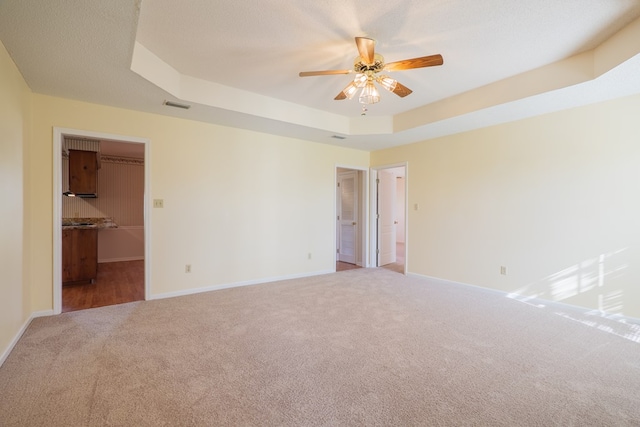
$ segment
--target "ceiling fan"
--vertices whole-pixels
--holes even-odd
[[[299,73],[300,77],[327,75],[349,74],[356,73],[354,80],[348,85],[334,98],[335,100],[352,99],[358,90],[362,89],[358,101],[363,104],[373,104],[379,102],[381,96],[373,83],[376,82],[389,91],[401,97],[411,94],[412,90],[401,84],[394,79],[386,75],[378,74],[384,71],[395,71],[443,65],[443,57],[439,54],[398,61],[385,64],[383,56],[374,52],[375,40],[370,38],[362,37],[354,37],[359,54],[355,59],[353,69],[349,70],[308,71]]]

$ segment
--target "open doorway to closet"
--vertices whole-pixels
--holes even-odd
[[[406,270],[406,190],[407,186],[406,179],[406,165],[395,165],[375,169],[372,174],[373,183],[372,190],[372,216],[375,220],[372,229],[372,241],[375,245],[372,251],[372,264],[376,266],[381,267],[404,274]]]
[[[366,213],[366,171],[344,167],[336,167],[336,272],[364,267],[366,263],[366,226]]]

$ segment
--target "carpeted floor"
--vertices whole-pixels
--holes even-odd
[[[198,425],[289,426],[387,425],[543,426],[637,426],[640,422],[640,330],[637,324],[604,318],[564,306],[511,299],[498,292],[404,276],[387,270],[362,268],[323,276],[215,291],[203,294],[79,311],[34,320],[0,370],[0,426]]]

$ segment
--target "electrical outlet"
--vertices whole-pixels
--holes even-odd
[[[308,259],[311,260],[312,258],[312,254],[310,253],[308,253]]]
[[[163,199],[154,199],[153,202],[153,207],[156,208],[163,208]]]
[[[190,264],[186,264],[185,267],[185,273],[191,273],[191,266]]]
[[[503,275],[507,275],[507,267],[505,266],[501,266],[500,269],[500,274]]]

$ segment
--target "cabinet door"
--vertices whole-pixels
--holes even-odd
[[[73,281],[74,272],[73,269],[73,265],[75,264],[73,260],[73,232],[76,230],[68,229],[62,229],[62,283]]]
[[[63,230],[62,243],[62,282],[68,282],[94,280],[97,276],[97,229],[69,229]]]
[[[69,190],[74,193],[79,195],[86,194],[97,194],[97,158],[95,152],[78,150],[69,150]]]
[[[77,240],[78,244],[77,246],[78,252],[76,255],[79,260],[78,280],[92,280],[96,278],[97,274],[97,229],[77,229],[78,235]]]

